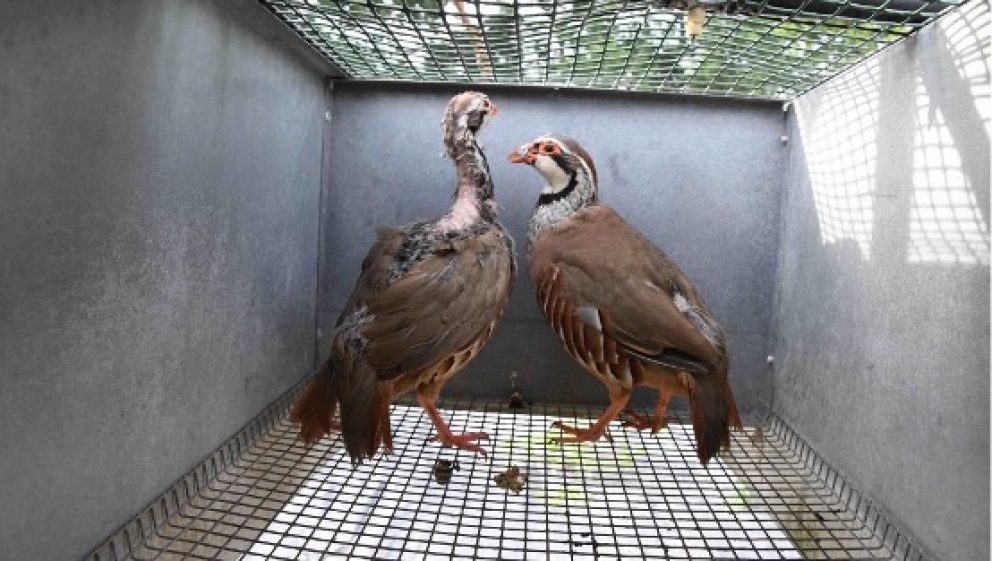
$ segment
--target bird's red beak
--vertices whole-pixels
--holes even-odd
[[[536,158],[530,150],[530,145],[523,145],[509,154],[508,160],[512,163],[533,164]]]
[[[499,110],[495,103],[490,100],[489,115],[490,117],[494,117],[498,115],[499,114]]]

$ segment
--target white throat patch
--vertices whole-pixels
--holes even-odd
[[[551,157],[540,155],[534,160],[534,165],[545,179],[547,182],[541,193],[548,194],[552,194],[560,192],[567,187],[572,177],[556,163]]]

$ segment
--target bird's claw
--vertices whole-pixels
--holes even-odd
[[[602,438],[611,443],[615,442],[613,438],[608,432],[601,435],[581,435],[571,436],[553,437],[548,440],[551,445],[574,444],[588,442],[594,442]]]
[[[650,429],[653,434],[666,427],[668,422],[667,416],[659,417],[652,415],[646,415],[630,411],[624,411],[626,417],[621,423],[621,427],[632,427],[640,431],[646,430]]]
[[[551,424],[551,428],[557,428],[563,432],[572,436],[553,437],[549,439],[550,443],[556,445],[572,443],[590,442],[598,440],[603,436],[608,441],[612,443],[614,438],[607,432],[601,432],[595,431],[590,428],[584,429],[565,424],[560,421],[556,421]]]
[[[430,439],[440,442],[444,446],[462,449],[477,453],[484,457],[488,456],[486,452],[480,445],[473,443],[477,440],[485,440],[489,438],[488,434],[484,432],[475,432],[471,433],[466,433],[458,435],[452,434],[446,436],[439,434]]]

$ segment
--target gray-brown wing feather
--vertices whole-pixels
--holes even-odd
[[[337,322],[338,326],[353,316],[365,303],[372,300],[388,286],[389,271],[408,233],[402,229],[396,228],[380,228],[377,233],[377,239],[367,253],[363,261],[359,277]]]
[[[572,219],[560,232],[548,234],[534,244],[531,256],[531,273],[535,279],[546,315],[562,336],[572,337],[565,342],[569,352],[581,361],[600,362],[600,352],[609,355],[616,345],[638,358],[664,363],[665,352],[677,351],[673,361],[686,360],[685,367],[714,363],[722,353],[722,332],[713,336],[697,326],[692,316],[711,318],[701,298],[678,267],[662,252],[605,206],[586,209],[585,214]],[[565,316],[576,316],[584,327],[578,330],[573,319]],[[682,298],[687,304],[680,308]]]
[[[468,348],[480,337],[488,336],[494,323],[499,319],[512,288],[514,267],[512,254],[503,233],[496,227],[475,236],[452,240],[366,302],[372,319],[362,332],[369,343],[365,358],[382,379],[390,379],[428,367]]]

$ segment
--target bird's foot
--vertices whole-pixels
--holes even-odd
[[[477,440],[485,440],[489,438],[488,434],[484,432],[474,432],[457,435],[449,433],[447,435],[443,434],[439,434],[431,439],[438,441],[445,446],[463,449],[480,454],[486,458],[487,452],[479,445],[473,442]]]
[[[605,436],[606,440],[613,442],[612,437],[603,430],[597,429],[595,425],[584,429],[565,424],[560,421],[555,421],[550,427],[557,428],[564,433],[567,433],[572,436],[566,436],[551,438],[550,443],[555,444],[559,444],[589,442],[596,441]]]
[[[624,411],[625,418],[621,424],[624,427],[632,427],[640,431],[646,430],[650,429],[653,434],[666,427],[668,422],[667,416],[663,415],[646,415],[631,411]]]

